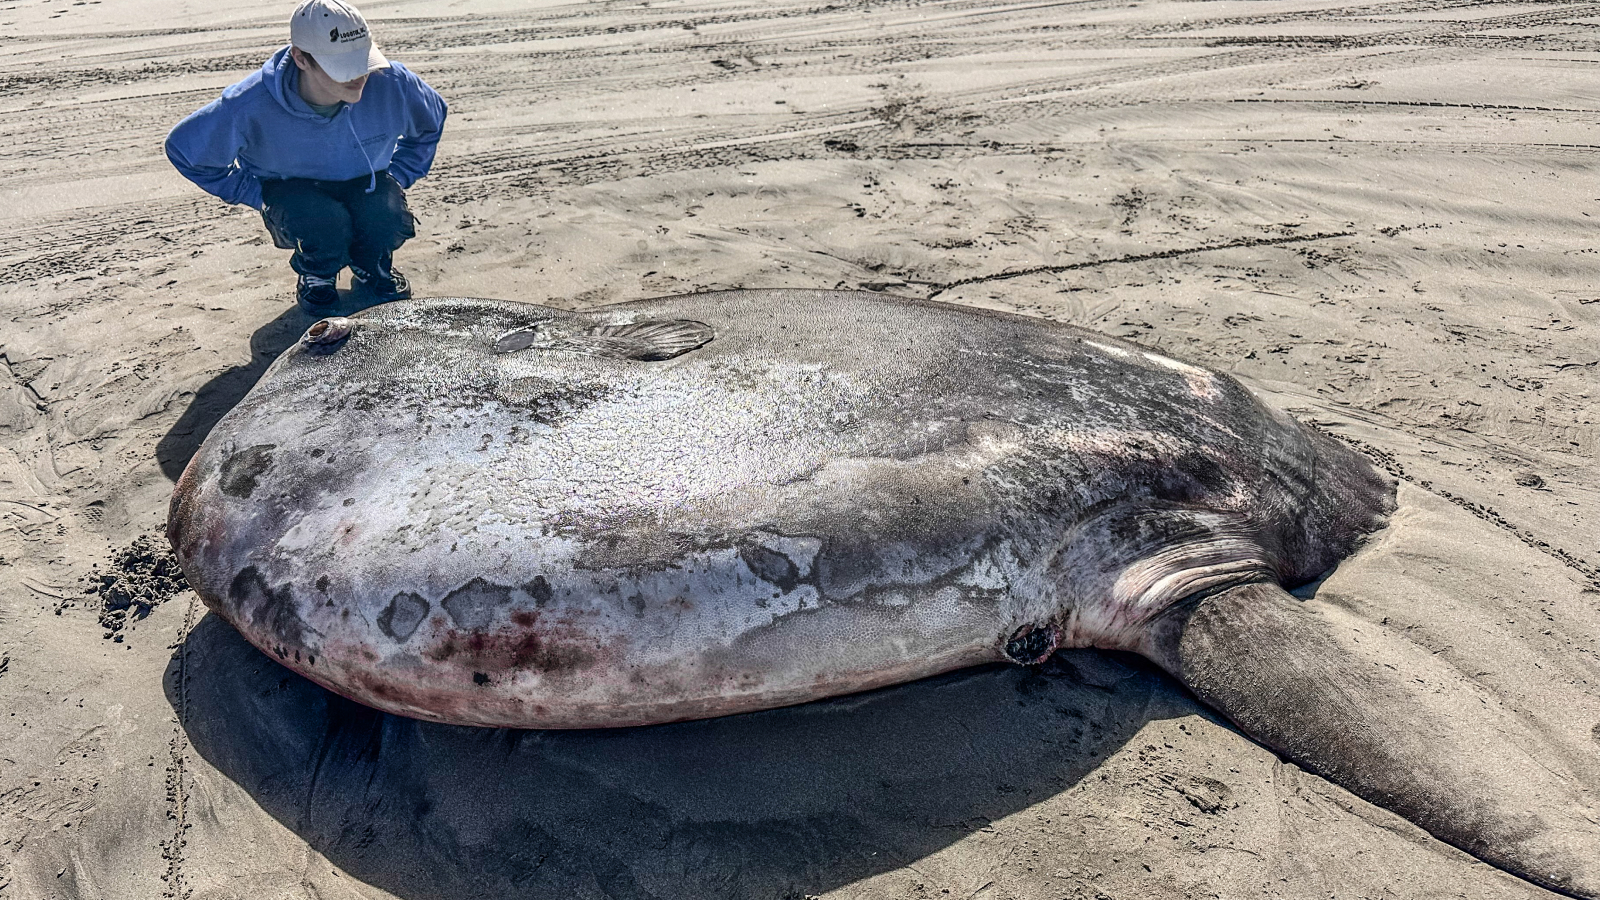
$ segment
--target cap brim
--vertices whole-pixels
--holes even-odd
[[[355,80],[377,69],[389,67],[389,62],[373,42],[365,54],[358,52],[342,54],[313,53],[316,61],[326,74],[334,80],[341,83]]]

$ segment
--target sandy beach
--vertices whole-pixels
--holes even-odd
[[[490,296],[574,309],[711,288],[860,288],[1039,316],[1112,334],[1236,376],[1274,404],[1363,450],[1401,483],[1395,521],[1321,586],[1318,595],[1423,647],[1525,723],[1593,793],[1600,792],[1600,339],[1600,180],[1600,3],[1377,0],[982,2],[975,0],[704,0],[557,2],[383,0],[362,5],[383,51],[427,79],[451,105],[435,169],[410,194],[420,233],[395,257],[420,296]],[[433,725],[369,712],[278,667],[159,570],[171,486],[208,431],[311,322],[294,304],[294,278],[252,209],[223,205],[177,175],[161,152],[167,130],[286,43],[288,10],[234,1],[2,0],[0,11],[0,498],[0,900],[170,898],[769,898],[773,899],[1554,898],[1254,744],[1141,659],[1093,651],[1065,651],[1039,670],[993,667],[790,709],[647,729],[586,732],[495,731]]]

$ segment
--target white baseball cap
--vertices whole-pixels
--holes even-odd
[[[340,0],[305,0],[292,14],[290,26],[291,44],[314,58],[319,66],[338,83],[352,81],[376,69],[388,67],[389,63],[372,40],[365,20],[358,10]]]

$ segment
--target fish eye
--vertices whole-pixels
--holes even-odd
[[[349,318],[340,316],[322,319],[310,326],[303,339],[305,343],[313,345],[325,345],[337,343],[350,335],[353,328],[353,323]]]

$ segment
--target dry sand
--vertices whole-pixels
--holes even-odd
[[[1235,374],[1278,403],[1379,456],[1404,481],[1396,524],[1325,584],[1321,592],[1437,654],[1526,718],[1591,785],[1600,785],[1600,494],[1596,490],[1599,220],[1600,4],[1437,0],[1015,3],[945,0],[518,3],[366,3],[381,44],[443,92],[453,109],[434,173],[412,192],[423,230],[399,257],[421,295],[482,295],[578,307],[704,288],[861,286],[1043,316],[1117,334]],[[292,305],[292,276],[252,211],[224,206],[180,179],[160,153],[164,131],[278,46],[288,9],[234,1],[3,0],[0,10],[0,454],[0,898],[865,898],[1548,897],[1245,740],[1136,659],[1086,652],[1063,654],[1041,673],[993,668],[808,707],[680,726],[607,733],[496,732],[437,727],[367,713],[276,667],[183,592],[119,629],[81,579],[163,524],[171,482],[207,430],[307,323]]]

